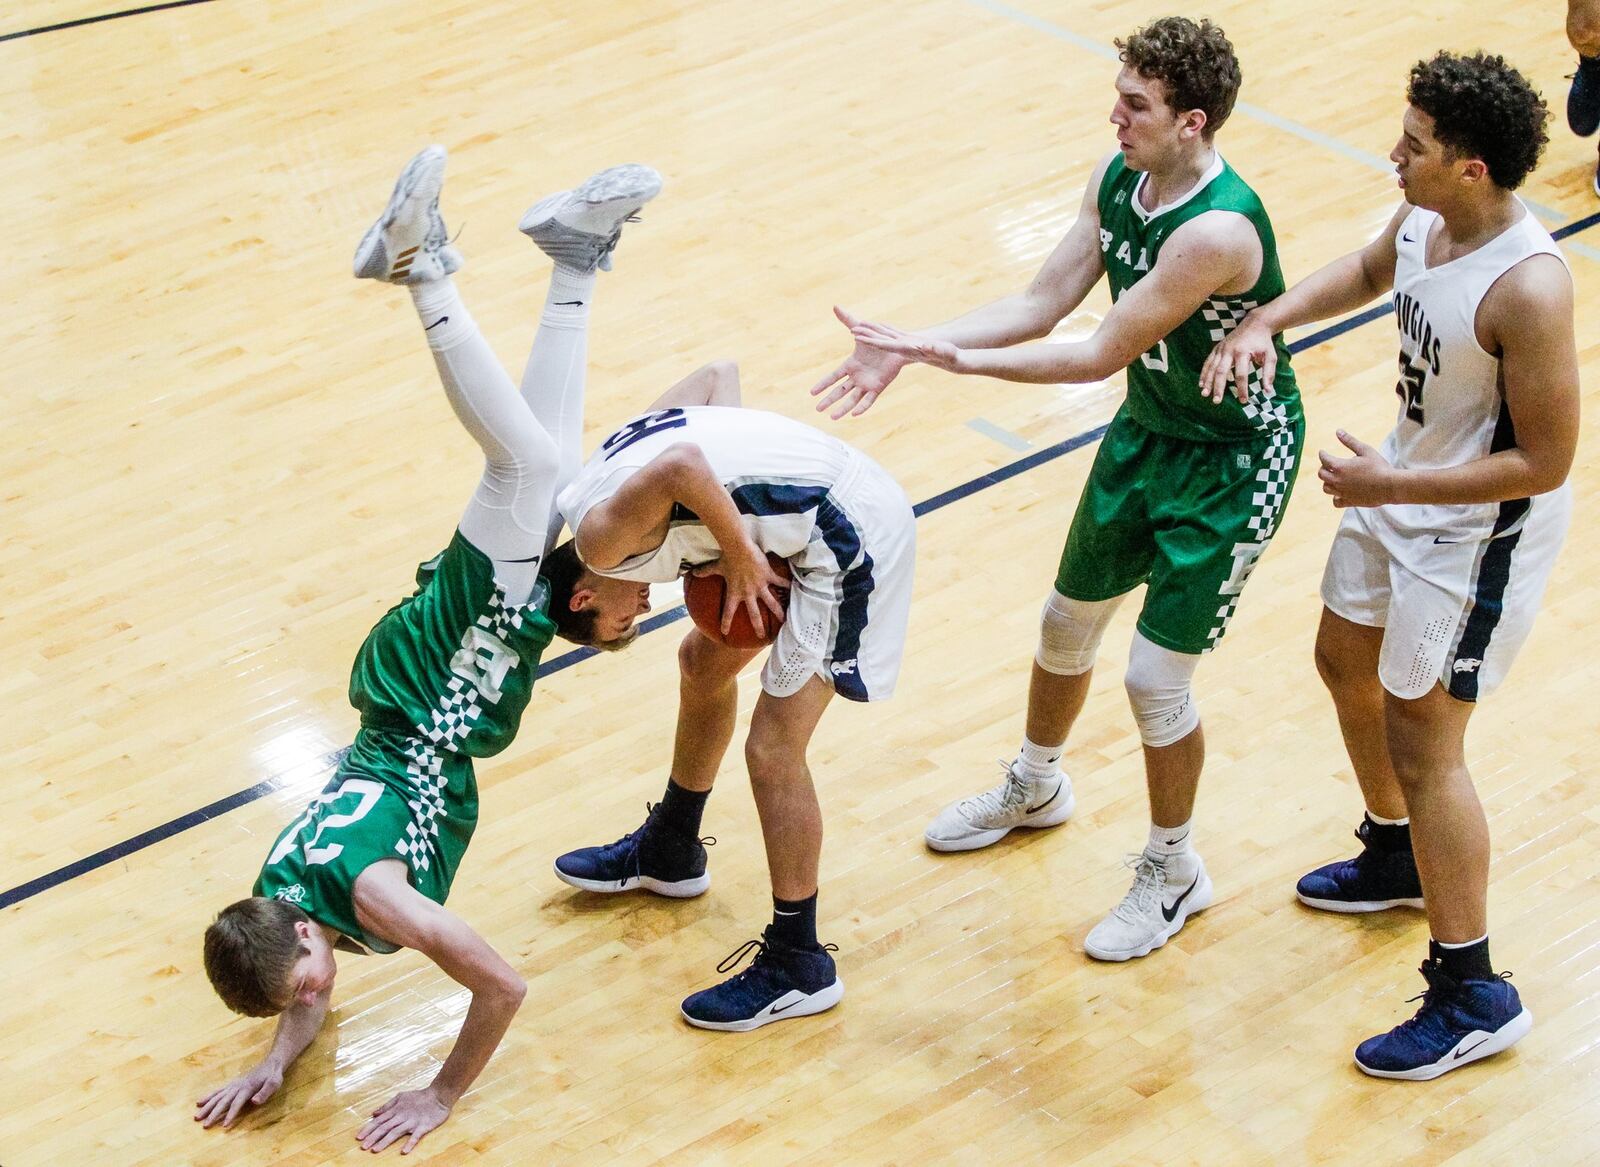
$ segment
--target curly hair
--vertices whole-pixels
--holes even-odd
[[[1233,47],[1220,27],[1205,18],[1198,23],[1175,15],[1153,21],[1127,37],[1114,40],[1121,61],[1145,78],[1159,80],[1166,86],[1169,106],[1180,113],[1197,108],[1207,115],[1203,135],[1209,138],[1223,125],[1231,113],[1242,81],[1242,72]]]
[[[1431,59],[1417,62],[1411,69],[1407,92],[1407,102],[1434,120],[1434,136],[1451,154],[1483,160],[1494,183],[1505,190],[1515,190],[1535,167],[1548,140],[1549,111],[1543,99],[1523,75],[1501,57],[1480,52],[1466,56],[1441,51]]]

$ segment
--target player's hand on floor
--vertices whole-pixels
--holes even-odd
[[[822,396],[815,409],[820,413],[836,405],[829,416],[836,420],[848,414],[858,416],[867,411],[908,361],[898,355],[858,341],[850,357],[810,389],[812,397]],[[862,321],[848,311],[836,306],[833,313],[848,328],[854,329]]]
[[[364,1150],[380,1152],[402,1138],[408,1138],[400,1153],[408,1154],[425,1135],[439,1126],[449,1117],[451,1110],[429,1087],[421,1090],[401,1092],[374,1112],[372,1117],[355,1135]]]
[[[1319,451],[1321,466],[1318,472],[1325,493],[1332,496],[1337,508],[1378,506],[1398,501],[1395,497],[1395,471],[1378,450],[1340,429],[1336,435],[1340,442],[1356,455],[1350,458],[1338,458],[1325,451]]]
[[[240,1112],[248,1105],[259,1105],[267,1101],[281,1086],[283,1076],[281,1070],[262,1064],[198,1099],[195,1120],[208,1128],[219,1122],[225,1128],[231,1127]]]
[[[1241,405],[1248,402],[1248,378],[1255,367],[1261,368],[1261,384],[1265,395],[1272,396],[1277,360],[1277,354],[1272,335],[1265,325],[1247,315],[1237,327],[1215,346],[1203,365],[1199,379],[1201,395],[1218,404],[1230,389]]]

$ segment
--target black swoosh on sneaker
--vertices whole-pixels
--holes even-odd
[[[584,302],[580,300],[575,301],[563,302],[557,302],[555,306],[583,306]]]
[[[770,1015],[776,1015],[804,1002],[809,999],[809,995],[805,995],[798,1000],[789,1002],[788,1004],[781,1006],[771,1006],[768,1011]]]
[[[1488,1035],[1477,1043],[1465,1049],[1458,1049],[1452,1053],[1451,1058],[1454,1061],[1458,1061],[1489,1040]]]
[[[1198,884],[1198,872],[1194,882],[1179,896],[1170,909],[1162,904],[1161,909],[1164,918],[1169,924],[1173,921],[1177,914],[1179,908]]]
[[[446,322],[451,318],[447,315],[446,314],[432,324],[425,326],[425,331],[428,331],[437,326]]]
[[[1064,785],[1064,779],[1058,785],[1051,798],[1042,803],[1028,808],[1025,813],[1031,815],[1051,805],[1059,796]]]

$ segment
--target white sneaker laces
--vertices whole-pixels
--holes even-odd
[[[962,815],[970,821],[978,821],[982,818],[1004,817],[1019,807],[1025,806],[1031,792],[1028,783],[1017,775],[1011,762],[1000,758],[998,762],[1005,775],[1004,781],[999,785],[962,801],[959,808]]]
[[[1147,855],[1142,853],[1125,855],[1124,866],[1134,869],[1135,873],[1133,884],[1121,903],[1113,910],[1112,915],[1131,925],[1138,924],[1141,917],[1146,917],[1160,905],[1167,881],[1167,874],[1164,866],[1156,863]]]

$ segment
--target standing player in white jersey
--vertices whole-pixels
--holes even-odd
[[[566,636],[582,639],[586,622],[604,632],[634,614],[602,585],[623,581],[668,582],[691,570],[714,571],[727,579],[724,628],[737,607],[782,609],[772,589],[785,585],[768,564],[769,553],[787,560],[792,573],[786,618],[770,650],[744,750],[766,846],[774,900],[772,924],[718,967],[723,972],[753,949],[750,968],[682,1002],[684,1019],[706,1029],[743,1030],[828,1009],[843,995],[833,960],[816,939],[816,910],[823,820],[805,757],[809,740],[834,693],[860,703],[888,698],[898,674],[910,603],[915,533],[912,507],[898,484],[871,459],[833,436],[776,414],[740,408],[737,370],[721,361],[688,378],[608,437],[557,502],[575,538],[552,553],[544,571],[553,586],[552,615]],[[640,888],[671,896],[698,896],[709,884],[699,829],[704,804],[734,731],[738,673],[760,650],[730,648],[691,628],[680,648],[680,708],[667,791],[640,828],[612,844],[575,850],[556,860],[557,877],[586,891],[617,892]]]
[[[1525,79],[1498,56],[1441,54],[1412,68],[1402,135],[1391,154],[1407,201],[1373,243],[1328,265],[1250,316],[1212,353],[1201,387],[1216,399],[1259,365],[1270,384],[1275,360],[1271,337],[1283,329],[1346,312],[1391,289],[1400,333],[1398,422],[1380,451],[1339,430],[1353,457],[1321,455],[1323,488],[1345,512],[1327,563],[1315,661],[1335,701],[1340,726],[1366,805],[1360,856],[1320,868],[1299,880],[1298,895],[1309,906],[1337,912],[1367,912],[1405,905],[1425,907],[1432,937],[1422,1006],[1413,1019],[1358,1046],[1356,1065],[1375,1076],[1426,1080],[1511,1046],[1532,1026],[1516,991],[1489,963],[1486,904],[1490,849],[1486,819],[1465,764],[1463,736],[1476,700],[1499,684],[1529,630],[1570,517],[1569,473],[1578,434],[1579,397],[1571,277],[1553,240],[1514,193],[1546,145],[1547,107]]]

